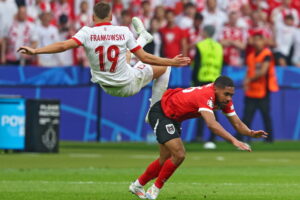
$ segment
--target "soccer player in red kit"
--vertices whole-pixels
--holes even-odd
[[[129,190],[141,198],[156,199],[161,189],[165,183],[185,159],[185,151],[184,146],[180,137],[181,133],[181,122],[187,119],[199,117],[203,117],[205,122],[212,132],[220,136],[241,150],[251,151],[251,148],[246,144],[238,140],[223,128],[215,119],[213,110],[221,109],[235,129],[241,134],[258,138],[261,137],[267,138],[267,133],[261,130],[257,131],[251,130],[242,122],[236,114],[232,101],[232,97],[234,94],[234,85],[232,80],[225,76],[220,76],[213,83],[199,87],[193,87],[186,89],[179,88],[175,89],[168,89],[163,95],[162,100],[153,105],[149,113],[149,118],[150,124],[154,130],[160,147],[160,154],[159,158],[150,164],[142,175],[134,182],[129,186]],[[156,177],[155,183],[145,193],[143,186]]]

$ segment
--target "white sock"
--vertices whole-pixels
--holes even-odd
[[[151,100],[150,107],[154,105],[154,104],[160,100],[161,100],[163,94],[166,90],[168,86],[171,71],[171,67],[169,66],[164,74],[163,74],[159,77],[153,81],[152,91],[152,95]]]
[[[146,39],[140,35],[137,39],[137,44],[138,44],[143,48],[147,43]],[[132,52],[131,54],[131,57],[132,59],[136,57],[135,56]]]
[[[141,35],[139,35],[138,39],[137,37],[137,42],[142,48],[147,44],[147,40]]]
[[[141,187],[142,186],[139,181],[138,178],[134,183],[136,186]]]

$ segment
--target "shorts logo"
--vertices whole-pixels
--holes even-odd
[[[172,135],[173,134],[175,133],[175,128],[173,124],[167,124],[166,127],[167,132]]]

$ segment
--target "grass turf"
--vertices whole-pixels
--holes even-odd
[[[0,200],[125,200],[139,199],[128,192],[129,183],[142,173],[147,165],[158,156],[157,146],[143,143],[85,143],[63,142],[60,146],[60,154],[13,153],[0,155]],[[187,153],[186,160],[165,185],[159,196],[159,199],[176,200],[195,200],[200,199],[215,200],[300,200],[300,142],[277,142],[273,144],[265,144],[258,142],[252,144],[253,152],[249,153],[235,150],[232,146],[226,143],[220,142],[216,151],[203,150],[201,144],[186,144]]]

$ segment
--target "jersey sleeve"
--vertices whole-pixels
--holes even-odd
[[[222,110],[223,114],[227,116],[228,117],[236,115],[236,114],[233,103],[231,100]]]
[[[138,44],[132,33],[128,28],[127,30],[128,40],[126,44],[127,48],[133,53],[142,48],[139,44],[138,46]]]
[[[81,28],[72,38],[78,45],[83,46],[84,46],[84,43],[85,45],[87,39],[86,39],[88,36],[88,32],[87,28],[89,28],[85,26]]]
[[[207,98],[201,97],[203,98],[199,98],[198,103],[198,112],[203,111],[207,111],[213,113],[214,104],[213,103],[213,99],[211,98]]]

